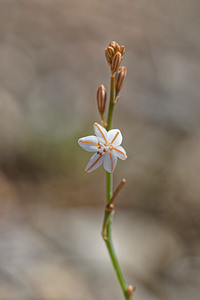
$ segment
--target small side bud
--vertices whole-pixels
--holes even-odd
[[[131,285],[130,284],[127,288],[127,292],[128,296],[131,296],[135,290],[135,286]]]
[[[127,73],[127,68],[123,66],[121,67],[120,67],[116,75],[115,82],[115,88],[116,96],[117,96],[121,89]]]
[[[123,46],[120,46],[119,52],[120,52],[122,56],[122,58],[125,52],[125,46],[121,45]]]
[[[111,69],[112,73],[116,73],[116,72],[118,69],[120,65],[122,58],[121,53],[119,52],[117,52],[114,56],[112,60],[111,67]]]
[[[100,85],[97,91],[97,103],[98,109],[101,115],[104,114],[105,108],[106,107],[107,93],[105,88],[104,85]]]
[[[119,44],[116,43],[116,45],[114,49],[115,53],[120,52],[120,50],[119,52],[120,48]]]

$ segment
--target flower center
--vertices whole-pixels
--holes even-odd
[[[103,152],[106,153],[104,152],[110,153],[113,148],[112,144],[108,142],[106,143],[98,143],[98,145],[99,151],[97,153],[99,154]]]

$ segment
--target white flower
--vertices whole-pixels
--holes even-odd
[[[125,160],[127,157],[125,150],[120,145],[122,141],[122,136],[120,130],[116,129],[113,129],[107,132],[105,128],[98,124],[94,122],[94,131],[96,136],[93,135],[81,138],[78,141],[79,145],[85,150],[91,152],[96,152],[91,158],[86,166],[85,171],[90,172],[94,171],[96,169],[103,163],[105,170],[110,173],[113,173],[117,163],[117,157],[123,160]]]

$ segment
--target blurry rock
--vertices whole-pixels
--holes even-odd
[[[0,228],[0,260],[1,270],[0,275],[4,283],[2,290],[0,284],[0,295],[6,295],[8,300],[12,300],[12,294],[13,290],[17,299],[25,299],[33,297],[57,300],[58,296],[62,298],[78,300],[89,299],[105,299],[106,295],[120,300],[122,295],[104,243],[100,234],[103,212],[97,209],[81,208],[63,210],[53,209],[38,205],[31,205],[17,210],[9,222]],[[170,230],[159,222],[143,214],[138,214],[117,210],[113,225],[113,235],[117,253],[127,281],[136,285],[139,292],[135,294],[136,299],[164,299],[166,282],[158,274],[172,274],[171,267],[183,252],[179,238]],[[176,272],[172,282],[176,282],[176,276],[182,278]],[[10,291],[6,292],[9,285]],[[16,286],[19,291],[14,291]]]
[[[166,269],[165,273],[165,277],[160,280],[159,285],[161,289],[163,294],[165,294],[166,299],[175,300],[185,300],[189,299],[198,300],[200,291],[200,261],[199,257],[193,257],[185,256],[187,257],[182,257],[170,265],[168,269]]]
[[[191,203],[200,209],[200,150],[200,136],[196,135],[186,139],[177,147],[176,152],[174,156],[174,160],[172,172],[172,181],[171,181],[174,193],[174,197],[178,197],[188,204],[190,203],[190,208],[192,209]]]
[[[20,221],[19,216],[16,221],[17,211],[12,220],[0,228],[0,239],[1,243],[0,250],[0,298],[12,300],[15,299],[28,299],[32,297],[39,299],[76,299],[92,299],[89,286],[81,271],[76,269],[75,265],[68,263],[68,253],[60,253],[59,249],[54,244],[32,228],[26,223]]]
[[[128,214],[125,210],[122,214],[121,210],[114,220],[113,230],[116,237],[116,243],[120,258],[128,270],[138,278],[148,281],[152,279],[155,275],[157,273],[166,268],[169,264],[177,259],[183,252],[182,243],[178,236],[168,227],[157,220],[155,220],[151,217],[146,216],[142,214]]]
[[[114,238],[116,245],[117,252],[119,253],[120,261],[125,269],[136,277],[149,280],[157,272],[166,268],[170,263],[178,258],[182,252],[182,245],[175,233],[168,228],[151,218],[144,215],[129,214],[125,211],[119,211],[114,219],[113,226]],[[100,235],[103,215],[103,211],[84,209],[69,209],[65,211],[58,211],[43,210],[41,209],[33,214],[33,219],[34,225],[47,235],[57,241],[63,248],[70,249],[73,254],[85,261],[97,265],[104,265],[106,270],[108,267],[108,255],[104,244]],[[90,245],[90,251],[88,251],[88,245]]]
[[[176,261],[171,264],[166,270],[165,274],[176,280],[180,282],[185,283],[195,284],[200,286],[200,257],[197,257],[187,256],[185,257],[181,257]]]
[[[74,267],[69,264],[65,263],[65,261],[57,262],[50,260],[44,261],[37,261],[27,269],[26,273],[27,279],[31,282],[32,286],[36,291],[36,295],[42,299],[55,300],[60,299],[81,300],[86,299],[90,300],[94,299],[90,289],[89,283],[87,281],[87,277]]]

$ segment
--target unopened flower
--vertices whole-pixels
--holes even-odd
[[[104,114],[105,110],[107,97],[107,93],[105,88],[104,85],[100,85],[97,91],[97,104],[99,112],[101,115]]]
[[[97,152],[91,157],[84,171],[91,172],[98,168],[102,163],[105,170],[110,173],[113,173],[117,163],[117,157],[123,160],[125,160],[127,157],[125,150],[120,146],[122,141],[122,136],[120,130],[114,129],[108,131],[100,125],[94,122],[94,131],[96,136],[93,135],[81,138],[78,141],[79,145],[85,150],[91,152]]]
[[[120,67],[116,75],[115,80],[115,88],[116,96],[117,96],[121,89],[127,73],[127,68],[123,66],[121,67]]]
[[[112,72],[115,73],[118,69],[122,60],[122,56],[120,52],[118,52],[113,56],[112,60],[111,67]]]
[[[108,46],[107,48],[106,46],[105,53],[106,59],[110,67],[112,72],[115,73],[119,67],[121,62],[123,58],[123,56],[125,52],[125,48],[122,44],[121,46],[117,43],[114,41],[112,41]]]

